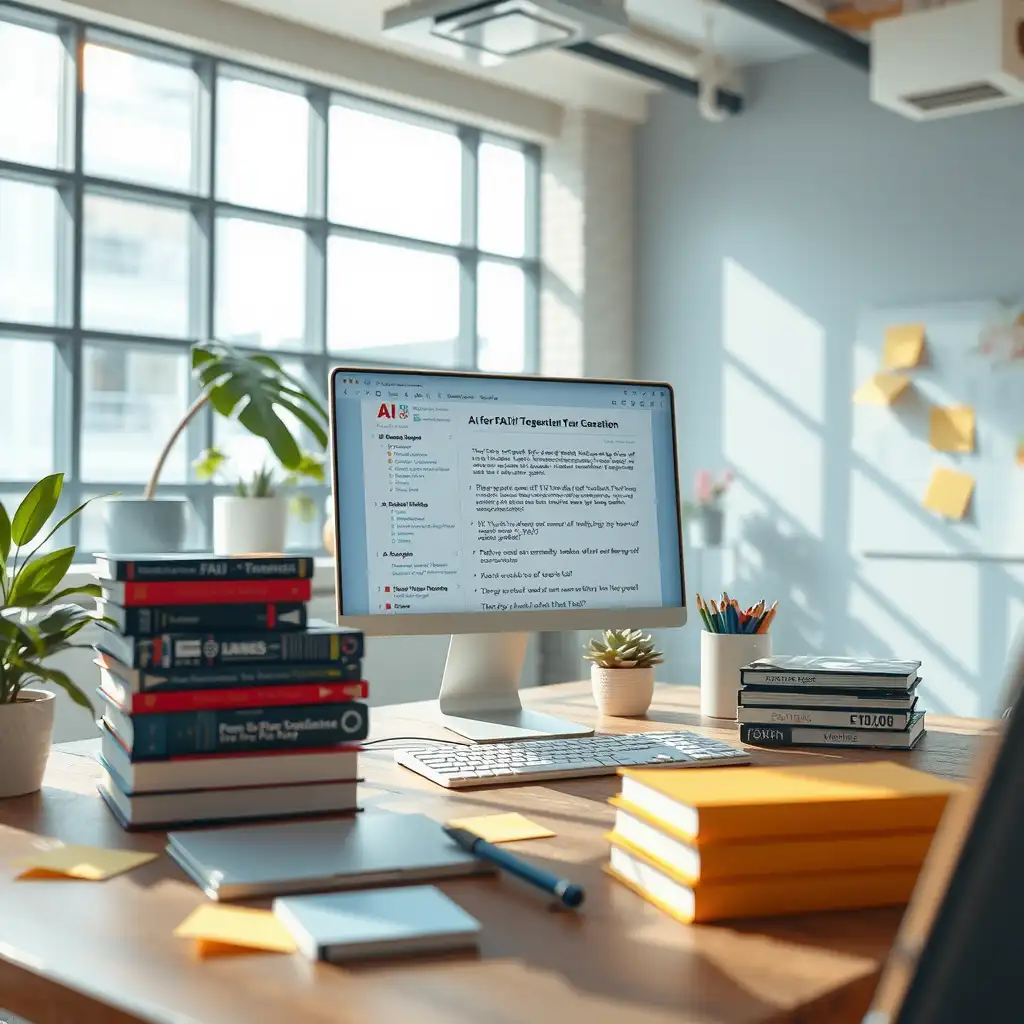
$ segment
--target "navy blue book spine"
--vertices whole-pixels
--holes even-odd
[[[169,670],[165,672],[159,671],[137,670],[138,683],[132,692],[145,692],[161,690],[246,686],[298,683],[319,683],[359,681],[362,677],[362,663],[360,659],[324,664],[257,665]]]
[[[265,603],[217,605],[135,607],[118,608],[113,615],[122,633],[135,637],[149,637],[170,632],[196,632],[230,630],[291,632],[305,629],[307,624],[307,608],[304,602]]]
[[[314,571],[314,559],[307,556],[265,556],[220,558],[182,557],[131,560],[110,555],[99,555],[97,559],[97,567],[101,578],[123,581],[142,582],[157,582],[187,580],[235,580],[312,578]]]
[[[366,739],[368,730],[368,707],[359,701],[338,704],[258,709],[236,709],[141,715],[132,717],[131,761],[162,760],[181,756],[327,748]]]
[[[233,665],[316,664],[348,665],[363,658],[364,649],[363,633],[357,631],[314,630],[297,633],[259,633],[237,632],[207,633],[170,633],[148,638],[108,636],[98,644],[130,667],[159,669],[228,667]]]

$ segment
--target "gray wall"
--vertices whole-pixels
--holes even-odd
[[[858,316],[864,309],[1024,294],[1024,111],[1011,110],[916,125],[870,104],[866,76],[817,55],[761,68],[753,80],[749,110],[721,125],[702,122],[692,99],[666,93],[657,98],[637,145],[637,338],[639,375],[669,379],[677,386],[681,473],[687,486],[697,468],[733,467],[739,483],[730,496],[728,548],[716,554],[687,551],[688,591],[730,588],[739,597],[781,599],[773,646],[778,653],[842,653],[922,659],[929,709],[967,714],[989,714],[996,705],[1011,635],[1024,616],[1024,565],[871,564],[851,548],[851,487],[860,465],[852,447],[853,345]],[[684,683],[698,680],[697,626],[662,637],[670,654],[664,677]],[[927,512],[906,503],[927,530]]]

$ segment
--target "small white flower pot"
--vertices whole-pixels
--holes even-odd
[[[701,635],[700,695],[701,714],[708,717],[736,720],[741,669],[750,662],[772,655],[771,634],[717,634],[702,630]]]
[[[18,796],[35,792],[41,788],[50,748],[56,701],[53,692],[24,688],[14,703],[0,705],[0,798]]]
[[[645,715],[650,705],[654,687],[654,668],[606,668],[592,663],[591,670],[592,691],[597,708],[602,715],[617,717],[632,717]]]
[[[695,548],[716,548],[722,546],[724,538],[724,509],[711,505],[704,505],[688,514],[689,536],[689,543]]]
[[[214,553],[218,555],[240,555],[283,552],[285,547],[288,507],[287,499],[283,497],[259,498],[231,496],[214,496]]]

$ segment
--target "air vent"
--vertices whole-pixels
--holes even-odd
[[[977,104],[1006,97],[1007,93],[988,82],[978,82],[956,88],[905,96],[904,100],[919,110],[927,112]]]

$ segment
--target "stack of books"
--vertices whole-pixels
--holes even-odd
[[[961,785],[890,762],[852,764],[678,769],[622,769],[622,794],[610,800],[616,811],[608,873],[649,901],[685,923],[816,911],[906,904],[948,799]]]
[[[769,747],[832,746],[910,750],[916,745],[925,731],[925,711],[918,705],[919,661],[861,660],[837,657],[778,656],[759,659],[742,668],[737,717],[740,724],[740,739],[744,744]]]
[[[367,685],[362,672],[363,634],[308,619],[313,558],[276,555],[226,558],[210,556],[99,556],[96,572],[102,595],[97,608],[112,621],[94,645],[100,673],[102,796],[125,829],[150,828],[347,813],[356,810],[359,743],[368,732]]]

